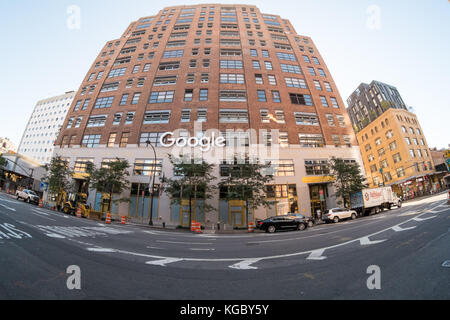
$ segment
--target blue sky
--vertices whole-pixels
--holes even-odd
[[[450,3],[446,0],[409,1],[321,0],[263,0],[257,1],[249,0],[241,3],[254,4],[264,12],[278,14],[291,21],[299,34],[311,36],[325,60],[339,89],[341,96],[345,100],[361,82],[377,80],[396,86],[407,105],[414,108],[425,133],[430,147],[447,147],[450,142]],[[77,90],[88,69],[106,41],[119,38],[131,21],[154,14],[166,6],[187,4],[210,3],[214,1],[134,0],[38,0],[1,0],[0,5],[0,34],[2,41],[0,56],[2,63],[0,83],[1,93],[0,136],[9,138],[18,145],[30,115],[38,100],[63,93],[69,90]],[[72,5],[80,6],[81,12],[81,27],[78,31],[67,28],[68,13],[67,8]],[[367,9],[374,5],[380,9],[380,28],[367,28],[367,21],[373,21]],[[219,3],[239,3],[235,1],[223,0]]]

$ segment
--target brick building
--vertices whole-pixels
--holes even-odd
[[[149,196],[147,190],[153,171],[157,174],[156,184],[160,184],[161,175],[172,176],[173,172],[168,157],[175,150],[163,143],[164,134],[173,132],[175,137],[200,137],[214,135],[224,137],[227,147],[235,147],[232,152],[225,148],[215,148],[216,175],[218,179],[227,173],[226,167],[231,166],[236,155],[248,155],[248,149],[257,144],[276,148],[276,155],[259,156],[260,161],[271,161],[276,170],[274,185],[268,186],[268,197],[276,203],[272,209],[260,208],[251,215],[252,219],[293,212],[311,215],[317,210],[337,206],[326,163],[332,156],[362,163],[360,154],[347,112],[331,74],[311,38],[297,34],[290,22],[276,15],[261,13],[257,7],[249,5],[203,5],[166,7],[154,16],[144,17],[131,24],[120,38],[107,42],[90,68],[76,95],[56,143],[55,153],[67,159],[79,174],[74,178],[82,180],[86,162],[92,162],[98,166],[116,157],[127,159],[131,165],[131,189],[128,195],[132,203],[115,206],[112,212],[142,221],[149,219]],[[218,211],[205,214],[199,205],[193,218],[207,225],[219,222],[237,226],[246,226],[243,203],[229,203],[221,198],[221,194],[211,201]],[[172,205],[166,195],[162,193],[153,202],[153,220],[170,225],[189,225],[182,207]],[[91,190],[89,200],[96,210],[101,210],[103,196]],[[155,167],[152,150],[148,147],[147,140],[156,147],[157,162]]]

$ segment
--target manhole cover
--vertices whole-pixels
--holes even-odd
[[[450,260],[446,260],[448,261],[444,261],[444,264],[443,262],[442,267],[449,267],[450,269]]]

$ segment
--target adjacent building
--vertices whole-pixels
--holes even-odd
[[[432,156],[423,131],[415,114],[407,110],[406,106],[397,90],[392,86],[376,81],[372,81],[371,85],[361,84],[348,100],[348,109],[355,129],[370,187],[387,186],[392,186],[397,193],[405,198],[411,198],[428,193],[435,188],[435,184],[438,180],[435,174]]]
[[[41,164],[49,163],[54,150],[54,144],[69,108],[72,103],[75,93],[73,90],[61,95],[49,98],[38,101],[28,122],[22,137],[18,150],[19,153],[34,160]]]
[[[17,151],[17,147],[7,138],[1,138],[0,136],[0,154],[12,153],[16,153]]]
[[[154,222],[169,225],[189,225],[186,205],[173,205],[165,193],[160,192],[151,204],[148,190],[152,175],[156,173],[156,189],[161,186],[161,176],[172,177],[174,173],[168,156],[191,150],[216,165],[215,175],[218,179],[230,175],[237,158],[246,161],[252,157],[253,147],[270,148],[270,152],[257,155],[260,162],[271,162],[274,170],[274,182],[267,187],[267,198],[274,203],[271,209],[259,208],[251,214],[250,219],[260,218],[294,212],[309,216],[338,205],[327,162],[333,156],[363,165],[351,123],[336,85],[318,49],[310,37],[297,34],[291,22],[277,15],[262,13],[257,7],[250,5],[203,5],[166,7],[155,15],[142,18],[131,23],[120,38],[107,41],[88,71],[71,105],[55,146],[55,154],[64,157],[76,172],[75,179],[81,189],[84,184],[86,164],[90,162],[99,167],[116,158],[125,159],[131,164],[130,175],[131,189],[122,196],[130,197],[131,202],[114,206],[112,214],[127,215],[132,219],[148,221],[152,210]],[[219,223],[238,226],[247,226],[244,203],[226,201],[227,188],[222,188],[210,202],[216,212],[203,212],[201,200],[196,204],[192,218],[207,226]],[[105,196],[91,189],[88,202],[98,211],[104,210]],[[204,138],[220,139],[210,151],[212,144]],[[156,148],[156,162],[150,145]]]

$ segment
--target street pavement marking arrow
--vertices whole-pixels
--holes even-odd
[[[415,217],[417,218],[413,218],[413,220],[419,222],[428,220],[437,217],[435,216],[430,216],[432,217],[421,218]]]
[[[185,259],[175,258],[167,258],[165,259],[159,260],[146,262],[146,264],[151,265],[161,266],[165,267],[168,264],[177,262],[182,261]]]
[[[368,238],[370,237],[364,237],[360,239],[360,244],[364,246],[367,245],[371,245],[381,243],[387,240],[388,239],[379,240],[375,240],[373,241]]]
[[[257,259],[248,259],[250,260],[245,260],[235,264],[229,266],[229,268],[241,270],[254,270],[259,268],[252,266],[250,265],[253,264],[261,260]]]
[[[325,251],[325,249],[319,249],[321,250],[317,250],[313,251],[307,259],[308,260],[323,260],[328,258],[325,256],[323,256],[323,254]]]
[[[407,231],[407,230],[411,230],[415,228],[416,228],[416,226],[408,227],[404,228],[399,226],[395,226],[391,228],[393,229],[392,230],[396,232]]]
[[[16,209],[12,208],[2,204],[0,204],[0,206],[2,206],[7,209],[11,211],[17,212],[16,211]]]

